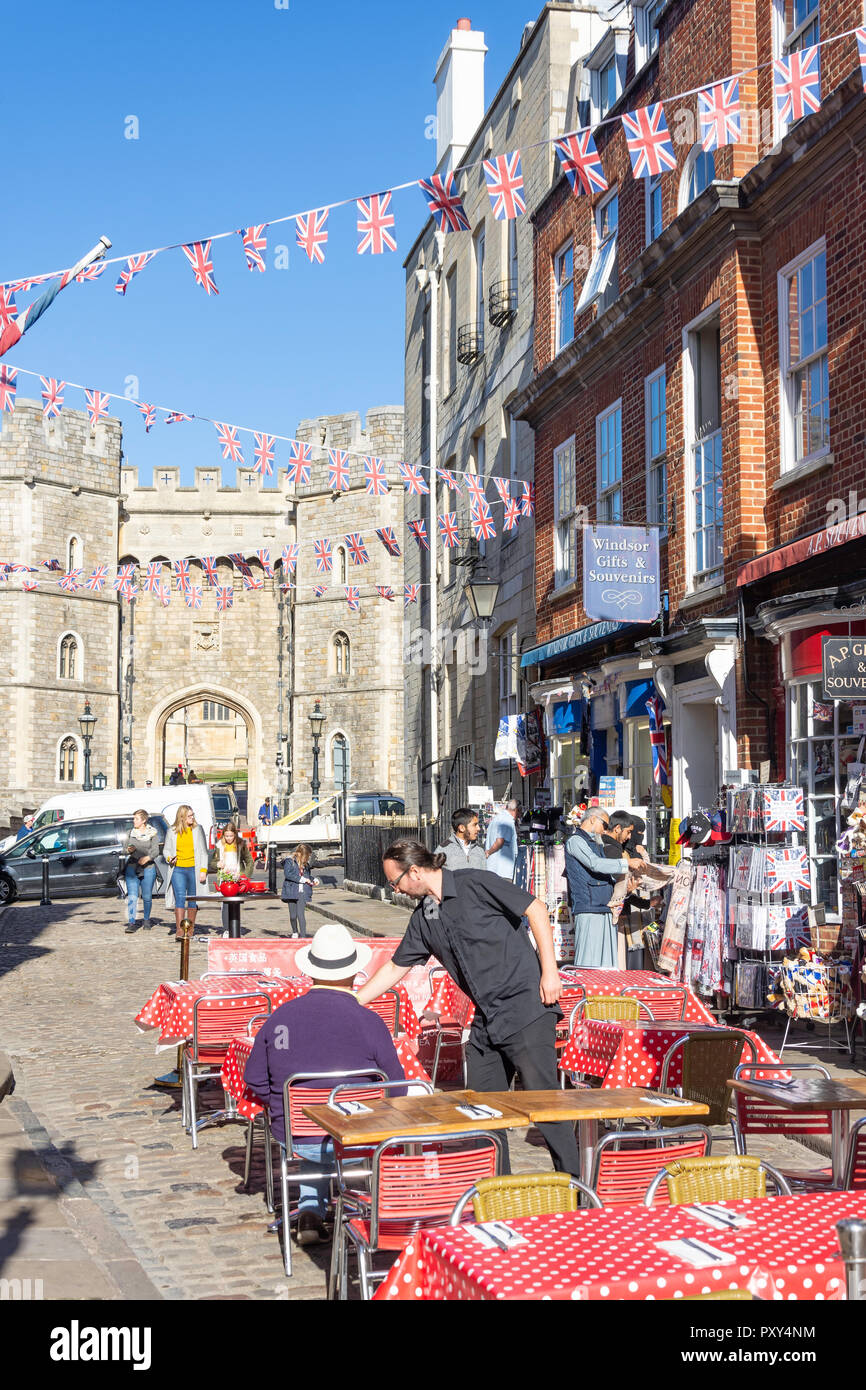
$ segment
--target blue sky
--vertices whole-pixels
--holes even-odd
[[[424,137],[435,105],[433,67],[451,28],[464,13],[487,37],[486,100],[492,97],[517,51],[524,22],[537,16],[541,1],[505,0],[354,4],[264,0],[155,0],[101,11],[79,3],[44,2],[10,7],[4,17],[5,216],[0,227],[0,280],[39,273],[72,263],[104,233],[113,241],[112,257],[209,235],[347,197],[364,195],[433,171],[436,145]],[[138,378],[139,399],[287,436],[302,417],[403,401],[403,259],[425,218],[422,194],[413,189],[394,196],[398,254],[358,257],[354,206],[330,214],[325,265],[310,265],[295,243],[293,223],[270,229],[267,273],[247,271],[239,237],[214,243],[214,274],[220,297],[204,294],[180,249],[157,257],[121,297],[113,289],[119,265],[91,284],[71,285],[5,360],[41,373],[124,395],[128,378]],[[193,466],[219,463],[216,433],[208,424],[157,425],[148,437],[134,405],[113,406],[124,422],[124,453],[149,482],[149,468],[179,464],[190,482]],[[289,245],[288,269],[272,269],[274,247]],[[39,396],[39,382],[21,376],[19,395]],[[66,405],[83,409],[83,394],[69,390]],[[125,139],[130,117],[138,118],[139,139]],[[233,464],[224,464],[225,482],[233,482]],[[20,310],[37,292],[18,295]]]

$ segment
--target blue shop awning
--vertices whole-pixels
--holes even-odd
[[[580,731],[583,719],[584,703],[583,698],[570,701],[553,704],[552,713],[552,733],[556,735],[563,735]]]
[[[646,703],[649,698],[657,693],[653,680],[648,679],[640,681],[628,682],[626,687],[624,718],[648,717]]]
[[[605,638],[630,634],[636,629],[637,625],[632,623],[626,624],[609,621],[602,621],[591,624],[545,644],[529,649],[521,655],[521,668],[536,665],[540,665],[573,651],[578,651]]]

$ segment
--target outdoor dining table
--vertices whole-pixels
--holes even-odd
[[[259,892],[229,896],[216,892],[201,892],[203,893],[188,896],[187,901],[194,904],[196,908],[213,904],[227,907],[228,937],[234,939],[241,938],[241,907],[246,904],[278,899],[279,895],[273,892]]]
[[[634,1021],[584,1019],[575,1023],[574,1029],[559,1057],[560,1070],[601,1078],[603,1089],[627,1086],[657,1087],[660,1083],[663,1059],[675,1041],[692,1033],[709,1033],[720,1026],[715,1024],[642,1019]],[[749,1032],[748,1036],[754,1043],[759,1061],[778,1064],[779,1059],[757,1034]],[[682,1079],[682,1049],[673,1055],[668,1085],[679,1086]],[[751,1063],[752,1055],[745,1042],[741,1061]]]
[[[242,993],[266,994],[270,1000],[272,1009],[306,992],[311,983],[299,978],[290,980],[253,974],[239,974],[184,981],[167,981],[160,984],[136,1016],[134,1021],[142,1033],[158,1027],[157,1051],[179,1046],[192,1036],[195,1000],[205,997],[216,997]]]
[[[756,1298],[770,1300],[839,1300],[845,1297],[846,1278],[835,1226],[841,1218],[866,1218],[866,1192],[833,1192],[716,1203],[719,1208],[745,1216],[752,1224],[735,1229],[709,1225],[689,1205],[591,1210],[509,1219],[506,1225],[524,1239],[509,1250],[491,1247],[473,1234],[475,1223],[424,1229],[411,1238],[374,1297],[379,1300],[666,1300],[745,1288]],[[690,1246],[670,1250],[660,1243],[685,1239],[717,1250],[723,1259],[698,1268],[701,1255]]]
[[[831,1115],[831,1160],[834,1188],[841,1188],[844,1183],[850,1111],[866,1111],[866,1078],[850,1078],[843,1082],[823,1079],[794,1080],[784,1084],[756,1079],[733,1079],[730,1084],[734,1090],[760,1100],[765,1100],[794,1111],[829,1111]]]
[[[559,973],[565,989],[577,984],[581,985],[586,995],[620,995],[625,988],[640,990],[677,987],[677,982],[666,975],[649,971],[626,971],[615,969],[600,969],[563,966]],[[686,987],[687,991],[684,1021],[715,1024],[717,1020],[692,990]]]

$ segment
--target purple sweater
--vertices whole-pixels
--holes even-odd
[[[350,991],[314,988],[304,995],[282,1004],[259,1030],[243,1077],[256,1096],[268,1106],[274,1136],[283,1143],[286,1139],[283,1100],[283,1083],[293,1074],[370,1070],[383,1072],[391,1082],[403,1080],[404,1074],[388,1026],[376,1013],[358,1003]],[[341,1081],[338,1074],[331,1084],[336,1086]],[[396,1088],[391,1095],[405,1094]]]

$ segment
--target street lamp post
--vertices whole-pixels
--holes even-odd
[[[79,724],[83,741],[84,757],[84,771],[83,790],[87,792],[93,789],[90,776],[90,768],[91,746],[94,728],[97,721],[91,710],[89,699],[86,699],[83,713],[79,717]]]
[[[435,468],[438,463],[438,401],[439,323],[441,280],[444,263],[445,233],[435,232],[431,252],[431,268],[420,263],[415,272],[417,286],[421,296],[430,293],[430,326],[429,381],[423,383],[423,389],[429,392],[428,423],[428,458],[431,482],[428,499],[428,532],[431,537],[435,534],[437,525],[436,504]],[[434,767],[439,762],[439,692],[440,670],[438,600],[438,579],[435,550],[433,546],[429,560],[430,688],[430,767]],[[439,797],[436,776],[431,771],[431,819],[436,820],[439,812]]]
[[[311,788],[314,802],[318,802],[320,785],[319,776],[319,742],[326,716],[321,709],[319,700],[316,700],[314,709],[309,716],[311,728],[313,748],[313,758]]]

